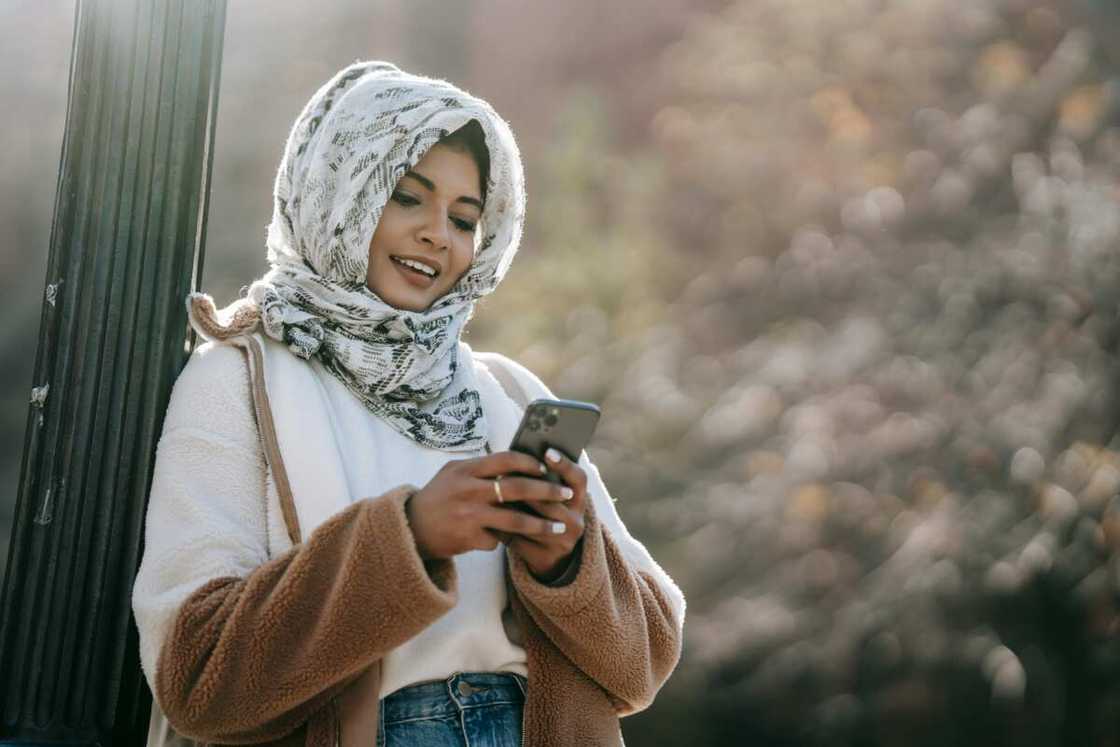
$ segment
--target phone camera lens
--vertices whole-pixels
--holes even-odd
[[[540,430],[540,422],[535,419],[528,421],[528,429],[531,431],[536,431]]]
[[[554,410],[545,417],[545,424],[550,427],[556,425],[558,419]]]

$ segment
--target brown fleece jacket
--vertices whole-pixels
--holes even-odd
[[[358,501],[317,528],[306,542],[255,569],[247,578],[217,578],[204,585],[185,601],[161,652],[154,690],[169,719],[183,733],[211,741],[238,744],[263,742],[289,733],[322,707],[386,652],[418,633],[455,604],[455,570],[451,560],[423,563],[417,555],[402,505],[413,490],[401,488],[378,498]]]
[[[455,604],[455,571],[451,561],[422,562],[415,549],[402,507],[411,490],[404,487],[378,498],[359,501],[316,529],[305,543],[256,569],[248,578],[213,579],[185,602],[163,647],[155,687],[165,713],[180,732],[208,742],[310,744],[316,730],[327,745],[335,742],[333,699],[393,647],[419,632]],[[675,666],[680,648],[678,629],[666,599],[653,581],[631,570],[589,505],[580,567],[571,584],[554,588],[534,580],[523,560],[509,553],[513,610],[523,632],[530,676],[523,726],[526,745],[620,745],[617,717],[644,707]],[[311,717],[311,732],[284,739]]]
[[[535,581],[523,560],[507,552],[511,581],[516,593],[510,595],[514,611],[526,634],[524,646],[529,658],[530,690],[544,691],[543,698],[528,697],[525,705],[523,727],[526,745],[594,745],[621,744],[616,717],[644,709],[678,662],[680,647],[680,630],[664,593],[650,578],[631,569],[605,527],[600,524],[589,501],[580,567],[572,584],[556,588]]]
[[[378,497],[359,500],[333,515],[287,551],[259,561],[260,518],[278,513],[259,509],[271,500],[256,489],[242,501],[206,504],[210,513],[200,514],[189,489],[199,478],[180,479],[167,468],[161,473],[166,497],[148,547],[134,597],[142,642],[159,642],[157,663],[147,671],[157,702],[178,734],[209,743],[371,747],[376,744],[380,659],[456,606],[457,580],[452,560],[425,562],[418,555],[403,505],[415,489],[404,485]],[[524,745],[621,745],[618,717],[646,707],[674,667],[680,654],[683,604],[673,584],[653,562],[604,503],[617,536],[587,500],[584,537],[566,584],[552,587],[535,580],[522,560],[507,551],[507,587],[514,628],[508,633],[526,652],[529,683],[523,719]],[[237,469],[227,477],[220,471],[208,479],[220,481],[250,469],[281,464],[277,444],[264,437],[257,455],[217,466],[214,461],[248,443],[248,435],[213,436],[191,423],[207,421],[184,395],[178,405],[191,412],[167,452],[190,445],[182,469]],[[226,564],[200,585],[191,579],[206,578],[207,548],[187,556],[181,539],[163,556],[160,540],[184,521],[203,522],[198,542],[214,541]],[[239,407],[248,386],[233,386],[220,407]],[[249,521],[254,533],[230,540],[221,527],[240,527]],[[172,610],[167,627],[157,627],[161,608]]]

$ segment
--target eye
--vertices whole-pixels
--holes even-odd
[[[411,195],[406,193],[397,191],[392,194],[391,199],[401,205],[407,207],[417,205],[419,204],[419,200]]]
[[[474,232],[477,223],[467,220],[453,217],[452,221],[459,230],[466,232]]]

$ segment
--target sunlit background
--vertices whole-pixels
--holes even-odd
[[[1120,4],[1113,0],[569,0],[552,4],[507,0],[349,0],[322,4],[237,0],[229,4],[203,287],[224,303],[265,270],[263,245],[275,169],[290,124],[310,94],[337,69],[357,58],[387,58],[409,70],[446,77],[492,102],[518,134],[527,166],[530,216],[520,256],[499,292],[482,304],[467,336],[473,347],[505,352],[537,371],[561,396],[600,401],[605,415],[592,449],[629,527],[682,585],[689,602],[684,660],[651,709],[622,722],[631,745],[1120,745],[1120,400],[1117,359],[1120,325]],[[0,188],[0,564],[6,558],[31,381],[63,124],[74,4],[57,0],[5,0],[0,6],[0,96],[6,113]]]

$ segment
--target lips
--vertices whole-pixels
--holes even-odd
[[[441,273],[441,269],[437,263],[420,257],[399,255],[388,255],[391,261],[404,279],[414,286],[425,289],[430,287],[434,284],[435,280]]]
[[[401,255],[390,255],[390,259],[396,264],[428,277],[438,277],[441,272],[441,268],[438,263],[421,257]]]

